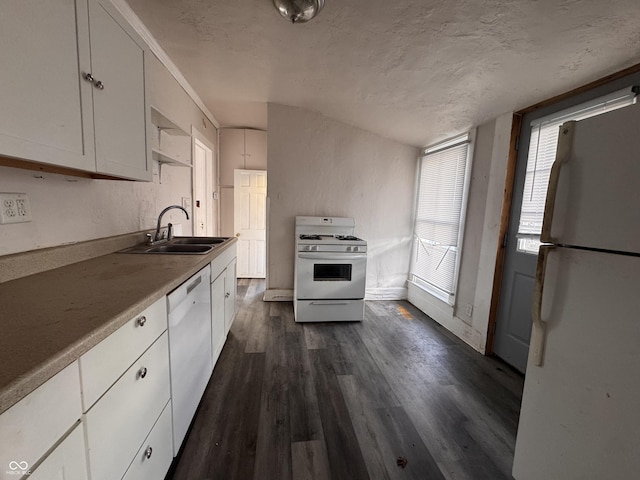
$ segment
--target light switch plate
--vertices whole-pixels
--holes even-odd
[[[22,223],[32,221],[31,210],[28,198],[26,193],[0,193],[0,224]]]

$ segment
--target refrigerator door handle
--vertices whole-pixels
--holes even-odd
[[[543,358],[546,333],[546,322],[542,322],[541,314],[544,282],[548,253],[556,247],[552,245],[542,245],[539,251],[536,270],[532,307],[532,331],[530,345],[531,354],[534,365],[539,366],[543,365]]]
[[[572,148],[574,132],[576,121],[570,121],[563,124],[560,128],[560,133],[556,158],[551,169],[545,205],[540,241],[544,243],[553,243],[551,236],[551,228],[560,173],[563,164],[567,162],[570,156]]]

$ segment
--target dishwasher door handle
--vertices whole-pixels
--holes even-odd
[[[202,276],[198,276],[198,278],[194,280],[191,284],[187,286],[187,291],[186,289],[187,295],[194,289],[202,282]]]

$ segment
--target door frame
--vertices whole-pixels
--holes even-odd
[[[192,232],[196,233],[195,210],[195,185],[196,171],[195,167],[196,149],[196,143],[197,141],[212,152],[211,167],[211,175],[205,185],[206,194],[209,198],[206,201],[211,202],[212,226],[212,235],[217,236],[220,228],[219,195],[216,194],[219,190],[219,170],[217,162],[217,150],[214,142],[208,138],[192,125],[192,174],[191,183],[192,205]]]
[[[525,114],[547,109],[551,112],[584,102],[603,94],[602,91],[595,91],[601,87],[614,90],[626,87],[631,83],[640,83],[640,78],[630,79],[626,78],[640,72],[640,63],[632,66],[589,83],[569,91],[542,101],[518,111],[513,114],[513,119],[508,160],[499,232],[501,241],[497,251],[489,315],[485,355],[492,355],[495,336],[499,303],[503,278],[506,249],[505,241],[507,234],[511,215],[517,158],[518,154],[520,133],[523,126],[522,120]]]
[[[264,222],[265,226],[264,251],[264,277],[259,277],[247,276],[240,277],[238,266],[235,273],[238,278],[264,278],[264,279],[268,278],[267,270],[268,266],[268,261],[267,257],[268,251],[268,224],[269,202],[267,193],[268,183],[268,170],[246,169],[234,169],[234,207],[233,211],[234,225],[234,234],[236,237],[240,236],[237,220],[238,220],[238,212],[240,208],[240,202],[238,202],[239,188],[238,181],[240,177],[239,172],[246,172],[252,174],[263,174],[266,179],[267,185],[265,189],[265,197]],[[240,246],[238,246],[238,259],[240,259]]]

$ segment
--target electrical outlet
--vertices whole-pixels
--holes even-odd
[[[0,224],[20,223],[32,221],[31,210],[27,194],[23,193],[0,193]]]
[[[191,210],[192,202],[192,201],[191,197],[182,197],[182,207],[189,211]]]
[[[471,304],[467,304],[466,307],[465,312],[468,317],[471,317],[473,312],[473,305]]]

